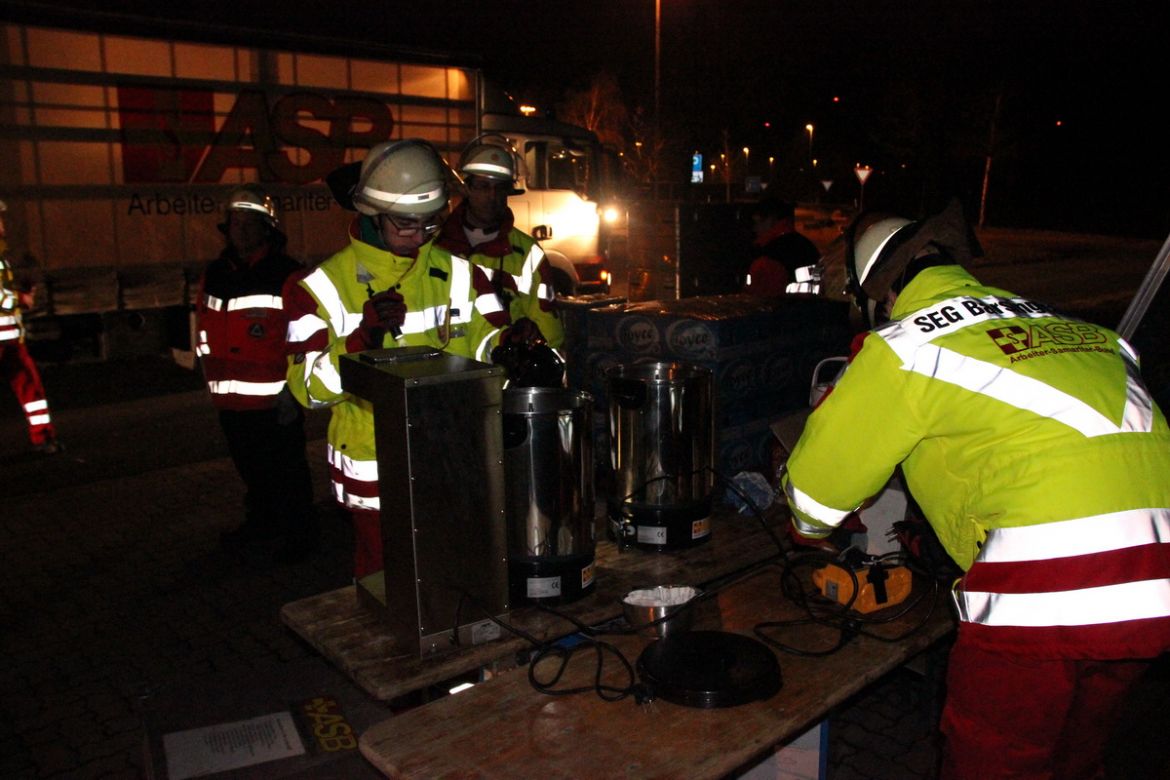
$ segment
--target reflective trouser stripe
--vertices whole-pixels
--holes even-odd
[[[962,620],[990,626],[1069,626],[1092,625],[1170,616],[1170,579],[1156,578],[1091,587],[1037,592],[998,593],[957,588],[954,594],[957,609]],[[971,579],[983,564],[1008,568],[1015,564],[1026,567],[1032,562],[1076,559],[1170,542],[1170,508],[1142,508],[1027,526],[990,529],[971,570]]]
[[[1097,625],[1170,616],[1170,579],[1153,579],[1076,590],[1035,593],[995,593],[954,590],[955,604],[961,620],[989,626],[1016,626],[1029,627]]]
[[[1148,544],[1170,542],[1170,509],[1164,508],[1130,510],[1035,525],[992,529],[988,534],[976,562],[1003,563],[1053,559],[1111,551]]]
[[[334,471],[332,486],[335,499],[346,506],[378,511],[380,507],[378,495],[378,469],[376,460],[354,460],[329,444],[327,448],[327,458]],[[365,492],[371,495],[359,495],[347,489],[345,483],[337,478],[336,474],[341,474],[345,480],[367,483]]]
[[[28,402],[22,405],[23,411],[25,412],[27,421],[30,426],[42,426],[51,424],[51,417],[49,413],[47,400],[43,399]]]
[[[21,322],[20,318],[13,316],[0,315],[0,341],[15,340],[20,338],[21,334]]]

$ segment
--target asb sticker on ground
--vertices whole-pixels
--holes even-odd
[[[337,700],[329,696],[319,696],[294,706],[293,710],[297,717],[299,725],[316,752],[334,752],[357,749],[358,744],[356,732],[346,719]]]

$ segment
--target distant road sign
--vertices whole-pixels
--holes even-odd
[[[692,154],[691,183],[701,183],[704,181],[703,160],[703,156],[699,153]]]
[[[871,166],[856,166],[854,172],[861,184],[864,185],[872,170]]]

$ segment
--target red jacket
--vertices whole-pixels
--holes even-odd
[[[204,271],[197,306],[197,351],[213,402],[219,409],[252,410],[272,407],[278,394],[284,389],[287,366],[285,345],[288,319],[283,307],[281,292],[286,279],[305,269],[276,246],[241,261],[230,247]]]
[[[794,229],[790,220],[780,220],[769,230],[755,240],[753,245],[759,253],[748,269],[749,283],[745,284],[743,292],[760,296],[777,297],[785,294],[788,283],[793,281],[795,269],[818,263],[820,253],[812,242]]]

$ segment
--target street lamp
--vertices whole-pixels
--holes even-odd
[[[659,148],[661,123],[660,118],[660,58],[661,0],[655,0],[655,28],[654,51],[654,126],[653,124],[655,148]],[[656,201],[658,195],[658,176],[655,175],[653,185],[653,196]]]
[[[748,146],[743,147],[743,151],[745,159],[745,179],[750,171],[750,150]]]
[[[813,145],[814,125],[810,123],[811,124],[806,124],[805,129],[808,133],[809,141],[808,143],[809,147],[809,156],[810,162],[813,158]]]

